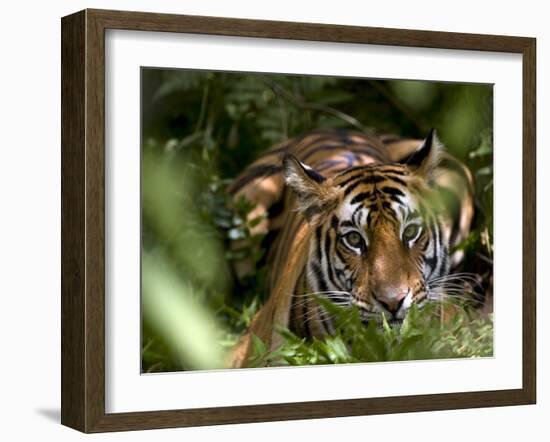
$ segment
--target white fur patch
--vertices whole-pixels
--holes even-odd
[[[411,307],[413,295],[411,290],[409,290],[399,310],[396,315],[397,318],[402,319],[404,318],[407,312],[407,310]]]

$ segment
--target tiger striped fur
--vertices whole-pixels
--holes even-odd
[[[468,235],[474,211],[472,177],[464,165],[443,151],[433,132],[424,140],[407,140],[389,136],[376,137],[344,130],[322,131],[302,135],[270,149],[239,176],[230,189],[235,198],[245,197],[256,205],[248,220],[264,217],[263,221],[251,228],[255,234],[266,234],[269,298],[253,319],[249,332],[244,335],[232,354],[232,367],[246,367],[253,333],[274,349],[282,343],[274,325],[283,325],[302,337],[320,337],[334,332],[332,324],[309,294],[325,296],[339,304],[357,306],[364,321],[374,320],[383,313],[393,321],[401,321],[412,304],[422,304],[439,296],[433,286],[461,261],[461,251],[449,252]],[[239,263],[237,273],[246,273],[246,263]]]

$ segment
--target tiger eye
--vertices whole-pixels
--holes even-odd
[[[346,233],[345,238],[347,243],[352,247],[356,248],[360,248],[363,242],[363,240],[361,236],[358,232],[351,232],[347,234]]]
[[[403,240],[406,241],[410,241],[416,238],[419,233],[421,227],[417,224],[411,224],[407,226],[403,232]]]

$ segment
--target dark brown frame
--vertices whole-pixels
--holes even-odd
[[[535,38],[298,23],[99,10],[86,10],[62,18],[62,348],[62,398],[61,423],[84,432],[97,432],[330,417],[528,404],[536,402],[536,308],[535,301],[536,279],[536,70],[536,42]],[[119,29],[336,42],[517,53],[523,56],[523,378],[523,385],[520,389],[342,400],[179,410],[105,414],[105,324],[104,319],[105,179],[104,172],[105,136],[104,33],[105,29]]]

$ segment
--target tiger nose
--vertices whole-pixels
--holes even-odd
[[[403,304],[406,297],[408,293],[408,290],[389,290],[374,296],[377,300],[389,313],[393,314],[397,313]]]

